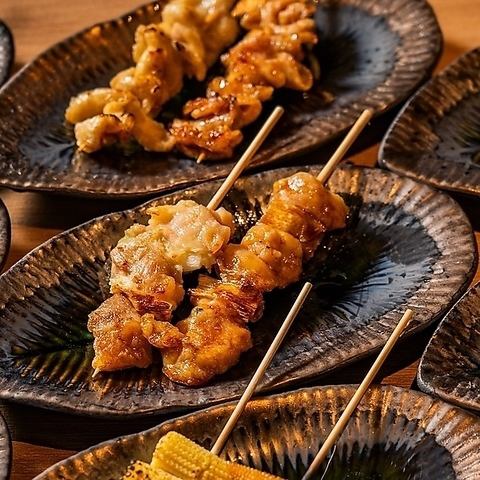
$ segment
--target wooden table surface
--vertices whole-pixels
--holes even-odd
[[[122,420],[110,421],[77,417],[23,406],[3,403],[0,408],[8,422],[13,438],[13,461],[12,480],[28,480],[51,465],[77,451],[114,436],[142,430],[161,421],[161,417],[132,421]],[[51,44],[90,24],[116,16],[142,3],[137,1],[117,0],[84,0],[77,2],[50,0],[0,0],[0,18],[7,22],[13,30],[16,42],[16,68],[20,67]],[[73,199],[34,193],[19,193],[3,190],[0,195],[7,206],[12,220],[12,244],[6,268],[10,266],[34,247],[60,232],[95,216],[130,206],[129,202],[111,202]],[[476,0],[431,0],[444,34],[445,48],[438,68],[442,68],[462,53],[480,45],[480,2]],[[433,329],[432,328],[412,339],[408,349],[401,347],[394,351],[379,375],[378,382],[406,387],[415,387],[415,375],[419,358]],[[371,361],[367,359],[321,379],[321,384],[359,383]],[[355,163],[371,166],[375,164],[379,144],[375,144],[351,156]],[[473,202],[457,198],[469,215],[476,229],[477,245],[480,240],[480,215]],[[381,124],[379,137],[387,125]]]

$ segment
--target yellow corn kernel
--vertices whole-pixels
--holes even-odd
[[[122,480],[181,480],[176,477],[168,473],[153,468],[148,464],[140,461],[136,461],[129,466],[126,473],[122,478]]]
[[[175,432],[169,432],[159,440],[153,455],[151,466],[155,469],[159,469],[176,476],[183,480],[280,480],[278,477],[247,467],[226,461],[221,459],[182,435]]]
[[[220,460],[214,455],[185,437],[175,432],[169,432],[159,440],[153,455],[151,466],[165,471],[179,477],[183,480],[197,480],[202,479],[202,475],[207,471],[210,465],[215,459]]]
[[[280,478],[276,476],[248,467],[235,463],[230,463],[230,461],[228,465],[230,476],[230,480],[280,480]]]

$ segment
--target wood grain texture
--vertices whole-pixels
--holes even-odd
[[[12,480],[28,480],[50,465],[78,450],[120,434],[138,431],[158,423],[162,418],[154,418],[132,421],[100,421],[60,414],[17,405],[1,404],[0,408],[5,415],[14,439]],[[15,36],[17,56],[16,63],[17,69],[53,43],[91,24],[116,16],[144,2],[121,0],[84,0],[80,2],[59,2],[55,0],[0,0],[0,17],[10,25]],[[111,202],[91,200],[82,200],[31,193],[18,193],[11,191],[0,191],[0,196],[8,207],[12,220],[13,233],[12,246],[8,260],[7,268],[29,251],[57,233],[98,215],[132,206],[140,202]],[[470,0],[431,0],[445,37],[445,49],[438,68],[442,68],[460,54],[480,45],[478,22],[480,14],[480,3]],[[395,349],[378,376],[376,382],[407,387],[413,386],[418,360],[433,330],[431,328],[412,339],[409,349],[402,347]],[[372,361],[367,359],[321,379],[323,384],[358,383],[366,372]],[[477,206],[467,199],[457,198],[469,216],[476,231],[477,244],[480,243],[480,220]],[[378,149],[376,144],[350,157],[355,164],[375,165]],[[475,279],[480,281],[480,272]]]

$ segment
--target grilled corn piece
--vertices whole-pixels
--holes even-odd
[[[122,480],[181,480],[176,477],[168,473],[155,469],[150,465],[146,463],[140,461],[136,461],[129,466],[126,473],[122,478]]]
[[[155,469],[160,469],[184,480],[278,480],[280,478],[260,471],[223,460],[176,432],[169,432],[163,437],[159,441],[153,455],[151,466]]]

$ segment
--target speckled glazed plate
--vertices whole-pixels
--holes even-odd
[[[14,60],[14,43],[12,34],[10,30],[6,24],[0,20],[0,87],[4,84],[10,74],[13,66]]]
[[[388,131],[381,145],[379,156],[380,163],[391,170],[443,189],[480,196],[480,47],[464,55],[432,79],[409,100]]]
[[[454,307],[441,322],[422,357],[418,372],[418,384],[422,390],[464,407],[480,411],[480,283],[471,289],[467,293]]]
[[[5,205],[0,198],[0,270],[2,269],[7,259],[9,251],[11,239],[11,227],[9,214],[7,209]]]
[[[372,387],[366,394],[337,444],[337,448],[325,477],[326,480],[369,480],[373,479],[426,480],[437,478],[444,480],[473,480],[480,477],[480,418],[421,393],[394,387]],[[289,480],[300,479],[356,389],[351,386],[327,386],[263,398],[250,402],[231,435],[221,455],[225,458],[273,473]],[[120,478],[133,458],[150,462],[156,444],[161,436],[174,429],[209,449],[232,410],[232,404],[226,404],[172,420],[144,432],[105,442],[58,463],[40,475],[34,480],[76,480],[85,479],[108,480]]]
[[[9,476],[11,461],[11,445],[9,432],[5,421],[0,414],[0,480],[8,480]]]
[[[133,221],[145,221],[145,207],[160,203],[173,203],[182,198],[193,198],[205,204],[220,182],[211,182],[163,197],[132,210],[106,215],[57,236],[27,255],[0,278],[0,397],[45,407],[95,415],[139,415],[204,406],[238,397],[258,364],[305,279],[312,281],[315,287],[283,346],[266,375],[262,390],[277,388],[314,377],[374,352],[385,342],[408,304],[417,314],[408,334],[419,331],[446,312],[465,290],[473,274],[476,262],[476,252],[470,224],[459,206],[449,197],[426,186],[381,170],[340,168],[331,179],[331,189],[343,193],[352,210],[348,228],[329,236],[312,261],[306,264],[302,282],[267,296],[264,318],[252,327],[254,347],[242,357],[240,364],[204,387],[190,388],[175,385],[162,376],[160,363],[146,370],[136,369],[92,377],[92,339],[86,328],[87,315],[102,301],[99,284],[109,252]],[[268,199],[273,181],[297,170],[281,169],[240,179],[223,204],[234,213],[237,224],[237,241],[258,218]]]
[[[63,113],[71,96],[89,88],[106,85],[113,74],[131,64],[130,52],[134,30],[139,23],[148,23],[159,19],[163,3],[152,3],[121,18],[88,29],[54,46],[24,68],[0,93],[0,185],[25,190],[46,190],[85,195],[119,197],[142,196],[225,176],[232,168],[232,161],[200,164],[176,154],[155,154],[137,153],[127,157],[117,152],[101,152],[94,155],[81,154],[74,149],[73,129],[64,123]],[[435,17],[428,3],[422,0],[319,0],[316,17],[320,41],[315,51],[321,63],[322,79],[308,94],[280,94],[264,109],[267,114],[274,103],[282,103],[288,112],[255,158],[256,165],[271,163],[311,149],[334,138],[351,126],[362,110],[370,106],[378,115],[406,98],[430,73],[441,51],[442,37]],[[182,98],[204,89],[203,85],[191,86],[184,91]],[[261,119],[247,131],[247,141],[263,120]]]

